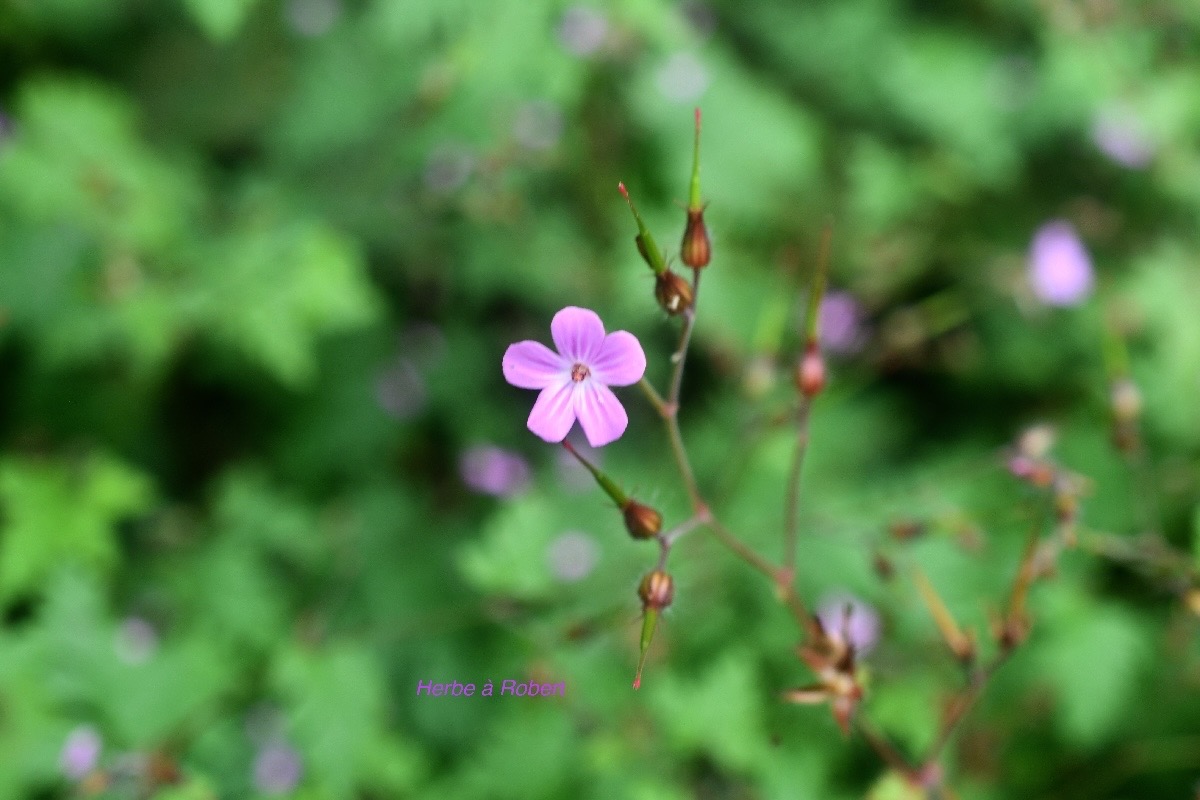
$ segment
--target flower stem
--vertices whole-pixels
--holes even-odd
[[[671,358],[674,367],[667,401],[670,407],[678,408],[683,376],[687,353],[695,323],[696,307],[699,299],[698,294],[700,278],[700,269],[694,271],[693,290],[693,307],[684,313],[684,323],[679,346]]]
[[[801,394],[796,414],[796,433],[795,446],[788,479],[785,507],[785,532],[784,569],[793,573],[795,569],[798,534],[798,513],[801,473],[809,442],[809,422],[812,402],[810,397]]]
[[[662,397],[647,379],[644,376],[639,382],[639,387],[660,416],[665,419],[670,415],[670,411]]]
[[[866,717],[864,712],[860,710],[856,718],[856,725],[864,739],[888,766],[893,770],[906,778],[911,779],[916,777],[917,772],[896,749],[875,727]]]

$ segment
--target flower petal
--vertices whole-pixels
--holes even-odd
[[[628,417],[622,405],[613,392],[606,386],[594,380],[586,380],[581,384],[575,394],[575,412],[591,447],[600,447],[618,439],[625,432],[628,422]]]
[[[617,331],[607,335],[589,365],[594,380],[605,385],[627,386],[638,382],[643,377],[646,367],[646,357],[638,339],[632,334],[626,331]]]
[[[590,363],[594,355],[599,349],[604,339],[604,326],[598,315],[592,310],[569,306],[559,311],[552,320],[551,327],[552,337],[561,356],[571,362]]]
[[[502,362],[503,373],[507,382],[517,387],[529,389],[543,389],[558,382],[563,376],[569,374],[570,365],[565,363],[559,355],[541,343],[529,339],[510,345],[504,355]]]
[[[547,442],[561,442],[569,432],[576,418],[575,405],[572,398],[576,391],[576,384],[568,378],[567,379],[544,388],[539,395],[528,418],[527,425],[532,432]]]

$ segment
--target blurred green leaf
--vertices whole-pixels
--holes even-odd
[[[150,481],[146,476],[107,456],[95,455],[74,464],[17,460],[0,461],[0,505],[4,512],[0,543],[0,594],[8,598],[23,592],[37,591],[42,581],[61,564],[79,564],[105,573],[113,568],[118,557],[115,523],[147,510],[153,498]]]

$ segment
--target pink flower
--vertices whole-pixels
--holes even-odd
[[[562,442],[578,418],[590,446],[597,447],[613,442],[624,433],[628,423],[627,413],[608,386],[628,386],[641,380],[646,368],[645,354],[636,337],[625,330],[606,334],[599,316],[591,310],[567,306],[553,317],[551,330],[557,353],[538,342],[527,340],[510,345],[502,359],[504,378],[515,387],[541,390],[527,421],[530,430],[547,442]]]
[[[1094,281],[1092,264],[1087,252],[1072,226],[1065,221],[1055,220],[1042,225],[1036,233],[1031,246],[1029,262],[1029,278],[1035,296],[1043,303],[1054,306],[1072,306],[1080,303],[1088,297],[1092,291]]]

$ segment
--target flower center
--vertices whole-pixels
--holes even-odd
[[[585,379],[591,373],[587,366],[581,363],[576,363],[571,370],[571,377],[574,382],[579,382]]]

